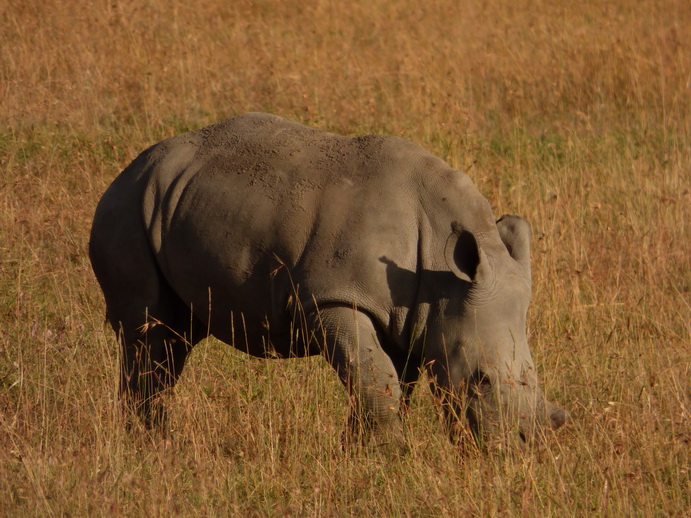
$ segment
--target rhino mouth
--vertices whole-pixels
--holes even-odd
[[[542,436],[541,431],[550,430],[556,430],[565,424],[569,417],[568,412],[552,404],[538,391],[537,397],[539,401],[532,404],[511,398],[509,402],[497,388],[489,374],[478,369],[471,377],[468,385],[465,416],[468,425],[477,444],[482,445],[493,436],[497,434],[511,436],[518,439],[521,444],[529,443]]]
[[[476,443],[480,444],[489,428],[493,428],[495,424],[491,416],[492,413],[491,408],[494,397],[493,390],[493,385],[490,375],[481,370],[477,369],[469,379],[467,394],[467,405],[465,413],[466,419]]]
[[[497,441],[501,442],[506,441],[518,446],[522,446],[532,442],[533,438],[537,437],[537,433],[532,433],[523,426],[514,422],[512,427],[509,419],[505,417],[502,423],[502,417],[496,412],[492,412],[487,409],[483,409],[482,405],[478,405],[471,401],[466,410],[465,414],[468,426],[477,445],[482,448]],[[533,431],[538,427],[532,426]]]

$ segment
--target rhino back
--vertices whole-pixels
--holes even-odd
[[[288,330],[294,294],[299,293],[304,306],[354,305],[372,315],[383,329],[390,331],[403,342],[408,311],[414,307],[418,291],[422,234],[439,252],[421,254],[439,258],[452,217],[435,212],[458,212],[457,207],[433,207],[438,190],[424,187],[436,177],[459,175],[464,186],[467,178],[414,144],[394,137],[371,136],[351,138],[321,132],[271,115],[249,114],[160,143],[148,165],[148,182],[143,204],[144,219],[151,244],[164,275],[183,300],[192,303],[198,316],[209,321],[212,332],[222,339],[230,340],[229,312],[242,313],[246,327],[267,327],[278,344],[278,335]],[[459,193],[446,193],[449,199],[459,198]]]

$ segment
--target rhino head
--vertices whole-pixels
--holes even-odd
[[[474,235],[454,224],[445,248],[446,262],[451,271],[461,283],[460,296],[449,298],[443,315],[442,347],[443,357],[435,360],[432,369],[442,396],[450,425],[465,417],[476,440],[481,444],[496,436],[516,438],[526,442],[537,435],[541,428],[557,429],[568,419],[568,413],[548,402],[540,390],[526,335],[526,317],[531,295],[530,244],[530,226],[520,217],[506,215],[496,222],[502,245],[485,252]]]

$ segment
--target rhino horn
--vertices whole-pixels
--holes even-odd
[[[547,413],[549,418],[549,422],[552,429],[555,430],[559,428],[567,422],[569,415],[567,411],[552,404],[551,402],[547,401]]]

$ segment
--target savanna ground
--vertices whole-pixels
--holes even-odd
[[[538,0],[343,2],[304,0],[297,2],[199,0],[95,1],[28,0],[0,5],[0,515],[100,515],[501,516],[689,516],[691,505],[690,441],[691,359],[691,5],[687,0],[546,2]],[[468,173],[500,213],[522,214],[532,222],[534,294],[530,315],[531,347],[547,396],[571,412],[571,421],[543,444],[525,452],[460,452],[446,440],[427,387],[417,390],[408,418],[411,452],[403,456],[339,449],[348,403],[334,373],[319,359],[283,362],[252,360],[211,339],[196,347],[180,383],[169,397],[173,430],[168,438],[126,432],[117,399],[118,352],[112,331],[104,325],[104,304],[87,259],[88,232],[97,200],[118,172],[143,149],[164,138],[245,111],[268,111],[342,134],[384,133],[409,138]]]

